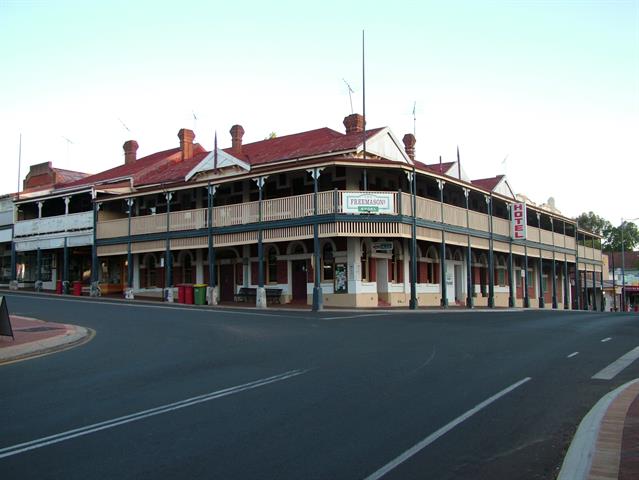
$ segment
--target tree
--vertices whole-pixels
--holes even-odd
[[[606,237],[607,235],[613,227],[611,223],[607,220],[595,214],[595,213],[591,211],[587,213],[583,213],[575,219],[578,223],[579,228],[593,232],[592,233]]]
[[[622,226],[617,227],[612,227],[606,236],[604,246],[604,250],[609,251],[621,251],[621,238],[622,228],[623,226],[623,245],[625,252],[634,251],[635,247],[639,244],[639,229],[635,223],[625,221]]]

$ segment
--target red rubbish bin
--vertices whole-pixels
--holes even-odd
[[[178,293],[178,298],[177,302],[180,303],[185,303],[185,285],[183,284],[179,284],[177,285]]]
[[[74,281],[73,286],[73,295],[76,296],[81,296],[82,292],[82,283],[79,281]]]
[[[57,280],[56,285],[56,294],[62,294],[63,292],[62,286],[62,282],[61,280]]]
[[[186,284],[185,286],[184,284],[185,292],[185,302],[183,303],[190,304],[194,304],[194,286],[191,284]]]

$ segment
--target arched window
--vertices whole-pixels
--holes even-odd
[[[506,276],[507,269],[505,257],[502,255],[496,255],[495,276],[495,281],[497,285],[502,286],[506,286],[507,282],[507,274]]]
[[[194,283],[193,272],[193,264],[191,254],[190,252],[182,252],[180,260],[181,276],[183,283]]]
[[[475,273],[476,277],[474,283],[480,285],[480,291],[483,297],[487,297],[488,271],[488,263],[486,255],[483,251],[477,258],[477,262],[475,266]]]
[[[394,242],[392,254],[389,264],[389,281],[392,283],[399,283],[403,281],[402,276],[402,254],[400,245],[398,242]]]
[[[277,283],[277,251],[275,246],[268,246],[265,257],[266,267],[266,283]]]
[[[362,246],[361,247],[362,251],[361,260],[361,280],[364,282],[368,282],[370,277],[370,253],[367,246],[366,242],[362,242]]]
[[[157,266],[156,259],[154,254],[149,254],[145,257],[144,262],[145,271],[143,274],[143,278],[145,281],[145,285],[142,287],[155,287],[157,284]]]
[[[321,273],[323,281],[332,281],[334,278],[334,251],[332,243],[329,241],[324,244],[322,251],[322,268]]]
[[[433,283],[438,283],[439,279],[439,269],[440,269],[438,256],[437,251],[434,246],[430,246],[427,250],[426,254],[427,270],[427,282],[432,284]]]

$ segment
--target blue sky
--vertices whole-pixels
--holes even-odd
[[[245,142],[263,139],[273,130],[280,135],[326,126],[342,131],[342,118],[351,112],[344,77],[355,89],[353,105],[361,113],[361,30],[366,29],[367,119],[369,127],[388,126],[400,137],[413,130],[412,103],[417,102],[417,158],[428,163],[453,159],[459,143],[463,166],[474,179],[506,172],[513,188],[541,204],[552,195],[564,214],[573,216],[590,209],[613,221],[639,216],[636,198],[639,165],[639,0],[583,1],[393,2],[376,5],[370,2],[206,2],[60,2],[0,0],[0,144],[4,157],[0,192],[16,191],[19,133],[23,135],[22,177],[30,164],[52,161],[56,167],[96,172],[122,163],[122,142],[134,137],[140,145],[139,156],[178,145],[177,130],[194,127],[198,142],[211,149],[215,129],[222,147],[230,145],[229,127],[237,122],[245,126]]]

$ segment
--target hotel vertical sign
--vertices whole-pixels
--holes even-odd
[[[515,203],[511,205],[511,238],[515,240],[525,240],[527,235],[527,221],[526,204],[522,202],[523,203]]]

